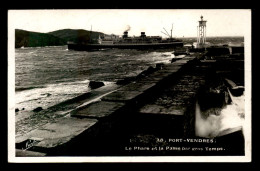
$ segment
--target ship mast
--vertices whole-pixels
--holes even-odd
[[[172,29],[173,29],[173,23],[171,28],[171,34],[169,34],[165,28],[163,28],[165,30],[165,32],[161,31],[164,34],[169,37],[169,38],[172,39]],[[166,32],[166,33],[165,32]]]
[[[164,28],[163,28],[166,32],[169,37],[170,37],[170,36],[166,29]]]
[[[170,35],[165,33],[161,31],[161,32],[167,36],[171,36]]]
[[[89,42],[91,42],[92,30],[92,26],[91,24],[91,28],[90,35]]]
[[[170,37],[172,40],[172,33],[173,25],[172,23],[171,33],[171,37]]]

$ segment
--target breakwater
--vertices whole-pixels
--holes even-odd
[[[200,137],[196,135],[196,122],[195,111],[197,102],[205,108],[202,109],[216,108],[215,104],[219,104],[222,99],[226,97],[223,89],[222,80],[227,77],[233,80],[238,84],[243,84],[243,60],[233,55],[223,56],[208,60],[204,60],[201,55],[194,54],[183,58],[172,63],[161,66],[160,69],[145,76],[138,78],[133,82],[119,87],[115,90],[109,91],[103,96],[89,103],[84,104],[76,108],[72,108],[67,114],[24,135],[16,138],[16,152],[17,156],[121,156],[144,155],[214,155],[218,154],[223,155],[243,155],[243,136],[240,130],[234,131],[230,130],[228,134],[218,137],[210,138]],[[213,88],[217,91],[213,96],[208,96]],[[197,148],[197,150],[191,151],[187,148]],[[209,103],[208,104],[202,101],[206,99]],[[237,145],[233,145],[235,140]],[[84,96],[80,100],[84,100]],[[217,99],[221,99],[215,103]]]

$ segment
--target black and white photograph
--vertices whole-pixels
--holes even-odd
[[[251,102],[251,9],[245,9],[62,9],[44,9],[28,10],[8,10],[8,162],[16,163],[103,162],[250,162],[252,149],[251,134],[252,129]]]

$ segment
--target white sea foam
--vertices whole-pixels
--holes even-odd
[[[25,110],[30,111],[37,107],[47,108],[63,101],[77,96],[78,95],[90,91],[89,86],[88,88],[89,80],[82,80],[84,81],[68,82],[66,83],[50,84],[42,88],[38,88],[32,89],[16,92],[15,96],[16,104],[16,108],[21,109],[21,108],[25,108]]]
[[[49,107],[62,102],[66,100],[70,99],[87,92],[90,92],[91,90],[89,87],[89,80],[83,80],[81,81],[69,82],[54,84],[50,84],[44,87],[40,88],[36,88],[22,91],[16,92],[15,97],[16,103],[16,107],[20,110],[25,107],[25,111],[30,111],[36,108],[37,107],[41,107],[45,109]],[[106,86],[110,85],[115,83],[113,82],[104,81],[105,86]]]
[[[175,56],[172,52],[152,52],[148,54],[147,55],[147,60],[148,60],[155,64],[160,63],[171,63],[172,58],[176,57]],[[142,60],[144,60],[143,57]]]
[[[215,114],[209,112],[209,116],[207,118],[203,118],[201,114],[200,107],[198,103],[196,105],[196,115],[195,128],[196,136],[204,137],[209,138],[217,137],[218,136],[223,135],[224,131],[231,130],[237,130],[237,128],[243,128],[244,124],[244,95],[243,95],[239,97],[241,99],[238,101],[234,101],[230,104],[226,106],[222,109],[221,110],[219,115],[215,115]]]

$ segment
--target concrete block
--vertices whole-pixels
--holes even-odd
[[[16,157],[41,157],[46,156],[46,153],[37,152],[26,150],[16,149],[15,152],[16,153]]]
[[[160,72],[156,72],[148,76],[159,80],[161,80],[165,78],[166,78],[172,74],[170,73],[164,72],[166,73]]]
[[[184,64],[180,63],[178,64],[180,65],[169,65],[165,66],[163,70],[169,70],[173,72],[177,72],[181,69]]]
[[[189,84],[179,83],[169,88],[168,91],[177,92],[196,92],[199,87],[201,86],[201,83],[198,82],[198,83]]]
[[[186,79],[184,80],[180,80],[178,84],[185,86],[186,85],[198,85],[201,83],[197,82],[194,82],[194,80]]]
[[[183,91],[179,90],[181,91],[175,91],[171,93],[174,95],[172,98],[175,98],[175,96],[183,96],[183,99],[185,97],[189,97],[189,98],[193,97],[197,94],[196,91]],[[168,94],[170,94],[169,92]],[[167,94],[167,91],[166,92]]]
[[[156,72],[159,73],[166,73],[173,74],[179,71],[179,69],[167,70],[168,69],[163,69]]]
[[[149,75],[149,76],[142,79],[140,79],[140,81],[145,80],[150,80],[159,82],[160,81],[165,78],[162,76],[161,78],[158,74],[156,75]]]
[[[169,75],[168,73],[152,73],[154,74],[150,74],[149,76],[142,78],[139,80],[137,81],[141,83],[144,82],[157,83],[159,82]]]
[[[177,83],[179,84],[175,85],[175,88],[180,88],[181,89],[185,88],[191,90],[189,89],[193,90],[192,89],[194,90],[198,88],[199,86],[200,88],[200,84],[199,83],[187,84]]]
[[[92,103],[81,109],[76,110],[71,113],[71,116],[74,117],[94,118],[96,118],[96,119],[108,116],[112,114],[117,110],[124,106],[126,104],[118,102],[117,102],[99,101],[98,102]]]
[[[85,131],[89,129],[95,124],[97,123],[97,120],[93,119],[82,119],[71,117],[67,118],[61,118],[56,121],[58,122],[53,123],[49,123],[40,128],[37,129],[30,132],[21,138],[17,138],[16,143],[17,143],[23,139],[39,139],[39,142],[34,144],[32,147],[47,148],[53,148],[68,142],[72,139],[76,137]]]
[[[195,59],[197,57],[191,56],[187,56],[182,59],[185,59],[190,61]]]
[[[180,60],[175,61],[176,64],[185,64],[189,61],[191,60],[186,59],[188,60],[184,59],[182,59]]]
[[[175,106],[167,107],[160,105],[153,104],[149,104],[147,105],[146,105],[139,109],[139,113],[151,114],[166,115],[184,115],[184,113],[186,109],[185,107],[181,107],[177,106],[177,107]]]
[[[106,101],[123,102],[129,101],[134,99],[143,93],[144,92],[136,91],[116,91],[106,96],[101,99],[102,101]]]
[[[142,83],[138,82],[135,82],[131,83],[127,85],[120,88],[119,87],[119,91],[138,91],[142,92],[146,91],[151,88],[155,86],[156,84],[152,82],[144,82]]]
[[[184,80],[188,79],[191,80],[205,80],[205,76],[199,75],[195,75],[191,74],[193,75],[183,75],[182,78]]]
[[[167,64],[165,64],[163,68],[167,67],[168,66],[183,66],[185,64],[181,63],[174,63],[179,60],[176,60],[175,62]]]
[[[154,79],[150,77],[143,77],[145,78],[138,79],[137,82],[140,83],[144,84],[151,83],[157,84],[160,80],[161,79]]]
[[[195,90],[191,88],[181,87],[175,87],[171,88],[172,91],[176,91],[187,92],[195,92]]]

